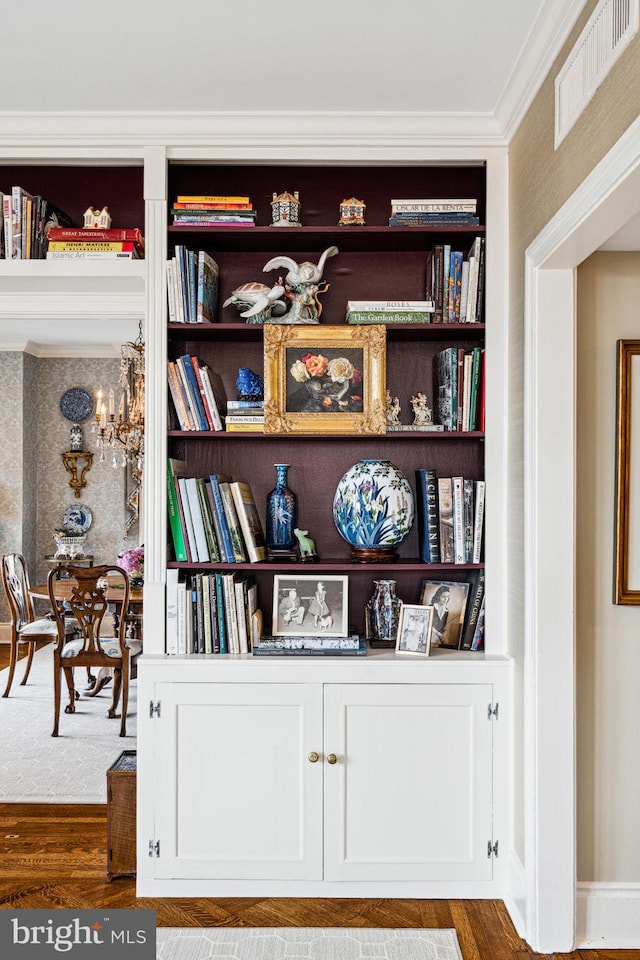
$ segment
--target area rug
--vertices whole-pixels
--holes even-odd
[[[157,960],[261,960],[463,960],[455,930],[446,929],[311,928],[157,928]]]
[[[75,714],[64,714],[64,705],[68,702],[64,678],[58,738],[51,737],[53,725],[53,662],[52,645],[47,645],[36,652],[27,685],[20,686],[25,663],[18,662],[9,698],[0,698],[0,802],[106,803],[106,771],[124,750],[136,749],[136,682],[131,682],[126,737],[119,738],[120,719],[108,719],[107,713],[112,697],[111,685],[106,686],[94,699],[84,696],[86,675],[84,668],[76,670],[76,684],[81,696],[77,702]],[[0,671],[0,690],[4,690],[8,669]]]

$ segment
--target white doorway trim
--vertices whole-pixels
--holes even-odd
[[[575,809],[575,476],[576,472],[575,431],[575,268],[640,210],[640,118],[636,120],[530,245],[525,254],[525,395],[524,399],[525,447],[524,511],[525,519],[525,644],[524,687],[526,940],[538,953],[572,951],[576,940]]]

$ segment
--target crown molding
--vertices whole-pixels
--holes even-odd
[[[87,359],[117,359],[120,355],[120,345],[103,345],[68,346],[43,344],[27,340],[20,341],[0,342],[0,352],[7,352],[26,353],[38,359],[48,359],[55,358],[66,359],[70,358]]]
[[[494,111],[494,118],[507,143],[511,141],[530,106],[560,53],[585,5],[585,0],[546,0],[533,23],[525,42]]]
[[[71,156],[81,159],[94,157],[96,149],[106,149],[110,157],[142,158],[145,146],[163,145],[169,148],[217,148],[225,150],[273,150],[285,155],[297,149],[314,149],[318,154],[330,149],[351,148],[373,150],[469,147],[473,148],[504,146],[504,139],[494,116],[489,114],[395,112],[362,112],[358,113],[313,111],[241,112],[62,112],[0,112],[0,154],[3,159],[26,159],[37,156],[40,161]]]

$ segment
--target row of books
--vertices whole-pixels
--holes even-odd
[[[263,529],[250,485],[244,481],[233,481],[229,476],[217,474],[197,478],[185,476],[185,462],[177,458],[168,458],[167,499],[171,543],[175,560],[181,562],[242,563],[246,562],[257,563],[266,559],[266,543]]]
[[[467,252],[453,249],[451,244],[436,244],[432,250],[427,252],[425,297],[434,301],[435,308],[433,322],[438,323],[469,323],[482,322],[484,302],[485,250],[485,241],[483,237],[476,237]]]
[[[423,199],[391,199],[391,215],[389,219],[389,226],[440,226],[444,225],[469,227],[479,225],[479,218],[477,214],[477,199],[451,199],[425,198]]]
[[[192,654],[230,654],[250,653],[252,646],[253,614],[257,611],[257,585],[252,577],[233,572],[214,572],[198,573],[183,577],[177,569],[171,567],[167,570],[166,601],[166,651],[169,655]]]
[[[195,356],[186,354],[173,361],[168,361],[168,379],[169,391],[179,428],[186,431],[222,431],[224,427],[220,411],[221,407],[222,390],[219,377]]]
[[[173,225],[214,227],[219,226],[225,227],[234,226],[254,226],[257,215],[249,196],[213,195],[178,195],[170,210]]]
[[[47,235],[51,227],[70,226],[72,221],[67,214],[41,195],[32,195],[21,186],[15,185],[5,192],[0,191],[0,205],[3,221],[0,233],[0,258],[17,260],[22,259],[45,259],[47,251]]]
[[[188,250],[183,244],[175,244],[174,255],[166,262],[166,271],[169,323],[195,323],[212,322],[216,320],[218,295],[219,267],[215,260],[205,251]]]
[[[416,483],[416,507],[420,560],[425,563],[476,564],[481,562],[483,542],[485,494],[485,481],[461,477],[438,477],[434,468],[420,468],[415,471]]]
[[[480,347],[475,347],[468,351],[461,347],[450,346],[440,351],[434,356],[434,366],[436,405],[436,413],[439,423],[443,425],[445,430],[454,431],[484,431],[484,421],[485,349]]]
[[[140,228],[91,228],[51,227],[48,232],[48,241],[46,259],[144,259],[144,240]]]

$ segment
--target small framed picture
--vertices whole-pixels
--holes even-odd
[[[429,605],[433,606],[433,620],[431,634],[431,645],[456,649],[459,647],[470,585],[468,582],[423,580],[420,590],[419,603],[424,606]]]
[[[348,576],[296,576],[276,575],[274,578],[272,636],[310,636],[343,637],[348,635]]]
[[[396,647],[396,653],[403,654],[412,654],[424,656],[429,656],[434,609],[429,605],[415,605],[403,603],[400,614]]]

